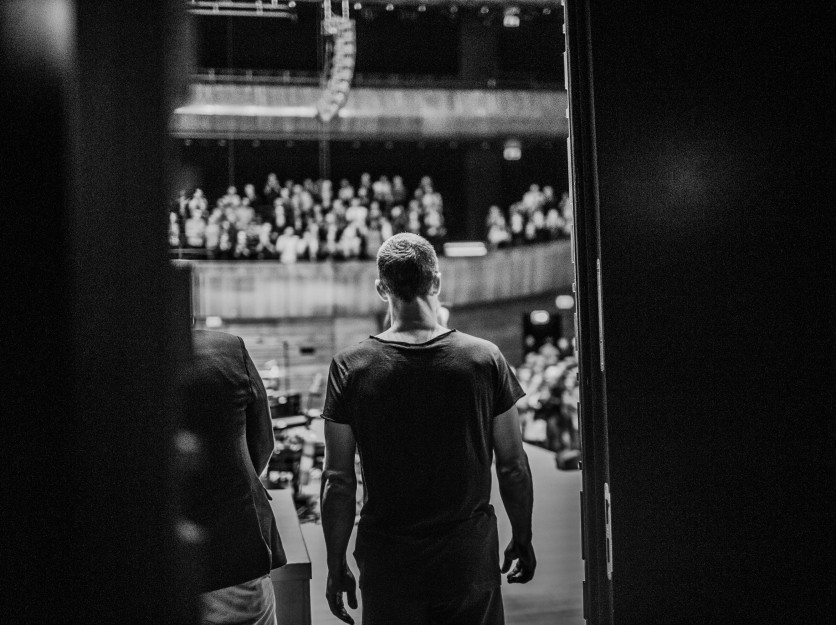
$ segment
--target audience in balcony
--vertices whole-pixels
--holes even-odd
[[[411,232],[425,236],[441,254],[446,234],[443,201],[429,176],[424,176],[412,193],[407,189],[401,176],[380,176],[376,181],[366,172],[355,185],[346,178],[341,179],[336,190],[333,181],[305,179],[301,184],[288,179],[283,185],[274,172],[267,177],[260,196],[254,184],[248,182],[240,195],[236,186],[230,186],[210,210],[208,200],[199,187],[190,195],[182,190],[171,208],[169,228],[169,247],[192,250],[210,259],[277,259],[285,262],[360,259],[373,259],[384,240],[400,232]],[[486,220],[486,242],[490,249],[569,238],[572,227],[572,208],[566,191],[558,200],[552,187],[532,184],[522,197],[505,211],[496,204],[489,208]]]
[[[572,229],[573,218],[568,193],[564,192],[558,201],[551,186],[546,186],[541,190],[539,185],[533,183],[520,200],[509,207],[507,216],[498,205],[490,206],[486,220],[486,241],[489,248],[494,249],[531,243],[568,238]]]
[[[356,187],[347,179],[341,179],[335,195],[332,181],[306,179],[300,184],[290,180],[281,185],[276,174],[270,173],[259,196],[253,183],[247,183],[241,196],[235,186],[229,186],[210,211],[202,189],[196,189],[190,196],[183,190],[171,208],[169,230],[169,244],[171,248],[194,250],[210,259],[276,259],[288,264],[303,260],[311,261],[374,258],[381,244],[395,233],[409,231],[424,235],[440,252],[445,236],[443,200],[428,176],[423,177],[414,193],[410,195],[401,176],[381,176],[375,181],[365,172]]]

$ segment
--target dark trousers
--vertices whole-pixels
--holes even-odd
[[[471,593],[450,599],[440,599],[406,600],[366,593],[362,592],[363,608],[362,625],[504,625],[504,613],[500,586],[489,591]]]

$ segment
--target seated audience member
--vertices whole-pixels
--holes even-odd
[[[221,227],[222,212],[218,209],[215,209],[209,218],[205,231],[205,245],[207,252],[207,258],[212,259],[217,257],[220,245]]]
[[[278,238],[276,244],[276,249],[280,259],[283,264],[293,264],[297,262],[298,246],[298,237],[292,227],[286,227],[283,232]]]
[[[305,230],[301,239],[302,246],[302,251],[298,257],[312,261],[319,261],[320,255],[319,226],[315,221],[311,221]]]
[[[208,207],[208,202],[204,196],[203,192],[200,188],[196,188],[188,204],[189,210],[199,210],[202,212],[206,211]]]
[[[426,211],[423,218],[423,230],[425,238],[429,241],[437,253],[442,249],[442,244],[446,233],[443,216],[439,210],[434,208]]]
[[[351,201],[346,211],[345,216],[347,222],[357,222],[355,223],[365,222],[368,216],[368,209],[362,202],[360,198],[355,197]]]
[[[414,234],[421,234],[422,227],[421,226],[421,212],[417,205],[411,207],[408,214],[407,231]],[[413,202],[411,204],[418,204]]]
[[[369,188],[373,187],[372,186],[372,180],[370,172],[363,172],[360,177],[360,182],[359,187]]]
[[[178,215],[176,212],[170,212],[169,217],[170,219],[168,231],[168,236],[169,246],[172,248],[177,248],[181,247],[181,242],[180,237],[181,233]]]
[[[275,173],[269,173],[263,191],[264,200],[268,204],[272,204],[275,199],[280,195],[281,186]]]
[[[520,204],[516,204],[511,207],[510,227],[511,241],[513,245],[519,245],[525,242],[525,223]]]
[[[542,207],[544,214],[548,212],[551,208],[556,208],[558,204],[557,200],[554,193],[554,188],[549,185],[543,186],[542,195],[543,200]]]
[[[347,179],[342,179],[340,183],[340,187],[338,193],[338,198],[344,202],[349,202],[355,196],[354,189],[351,185]]]
[[[342,259],[349,259],[358,258],[360,254],[362,244],[362,240],[356,223],[352,222],[345,227],[341,234],[339,242],[339,252]]]
[[[319,186],[319,195],[321,199],[321,203],[323,207],[329,209],[334,198],[332,181],[328,180],[322,180]]]
[[[375,258],[378,250],[384,241],[383,234],[383,227],[382,223],[384,219],[377,203],[375,202],[370,209],[369,214],[364,254],[362,255],[366,258]]]
[[[238,207],[241,203],[241,198],[238,194],[235,186],[229,186],[225,195],[221,197],[221,206],[227,206]]]
[[[530,213],[541,206],[543,204],[544,198],[543,194],[541,193],[539,185],[535,184],[531,184],[529,190],[524,195],[522,199],[522,204],[526,213]]]
[[[258,226],[259,231],[258,242],[255,249],[257,259],[271,259],[276,257],[276,251],[271,239],[272,229],[270,222],[265,222]]]
[[[409,221],[408,216],[402,206],[394,206],[391,211],[391,223],[393,234],[397,234],[406,232]]]
[[[407,201],[407,193],[408,193],[401,176],[397,175],[393,177],[391,191],[393,205],[402,204]]]
[[[236,228],[240,230],[246,229],[254,220],[256,216],[255,211],[246,200],[238,203],[234,208],[235,222]]]
[[[188,215],[189,203],[190,200],[187,194],[186,190],[179,190],[178,196],[173,205],[172,211],[178,214],[181,219],[186,219]]]
[[[373,185],[373,194],[374,198],[385,205],[391,205],[393,200],[391,183],[389,182],[388,177],[384,175],[379,178]]]
[[[271,204],[267,204],[265,205],[260,196],[256,193],[255,186],[251,183],[247,183],[244,188],[244,194],[242,197],[242,202],[246,201],[247,205],[251,206],[263,220],[271,210]]]
[[[235,245],[232,254],[233,258],[238,259],[246,259],[250,258],[250,250],[247,244],[247,230],[237,230],[236,233]]]
[[[506,220],[499,206],[494,205],[489,208],[488,216],[486,220],[487,230],[487,240],[488,246],[492,249],[496,249],[508,245],[511,240],[511,235],[507,225]]]
[[[548,210],[545,219],[545,226],[550,240],[556,240],[562,237],[564,231],[565,221],[561,215],[557,207],[553,207]]]
[[[233,257],[233,254],[237,240],[237,234],[231,222],[224,220],[221,224],[221,230],[219,238],[218,253],[219,257],[223,259],[229,259]]]
[[[332,258],[336,257],[338,250],[339,238],[341,233],[341,229],[338,223],[336,214],[332,211],[325,215],[325,222],[321,232],[325,257]]]
[[[202,213],[198,210],[192,210],[190,218],[185,222],[185,236],[187,247],[198,249],[205,247],[205,235],[206,223],[203,218]]]

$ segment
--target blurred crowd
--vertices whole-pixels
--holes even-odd
[[[538,350],[527,353],[524,361],[516,370],[517,377],[526,393],[517,403],[521,419],[522,436],[526,441],[542,445],[556,452],[580,449],[577,406],[579,399],[578,366],[571,344],[566,338],[560,338],[556,344],[547,341]]]
[[[381,176],[374,182],[368,173],[362,174],[356,186],[344,178],[336,188],[332,181],[307,179],[300,183],[288,179],[283,185],[272,172],[259,190],[254,184],[246,184],[240,194],[237,187],[232,186],[212,204],[199,188],[190,194],[182,190],[169,213],[169,248],[196,250],[209,259],[277,259],[284,263],[294,263],[299,260],[318,261],[374,258],[383,241],[400,232],[411,232],[425,236],[440,253],[446,234],[442,196],[434,188],[430,177],[424,176],[414,190],[407,189],[401,176]]]
[[[507,214],[497,205],[490,206],[486,221],[486,240],[488,247],[492,249],[538,242],[570,238],[573,221],[572,206],[567,192],[563,192],[560,198],[556,197],[553,187],[545,186],[541,189],[538,184],[533,184],[520,200],[509,207]]]

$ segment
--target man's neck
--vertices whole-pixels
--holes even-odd
[[[411,302],[405,302],[392,298],[389,303],[389,314],[392,321],[390,328],[378,335],[380,339],[419,344],[426,342],[448,330],[437,322],[437,311],[438,305],[437,298],[432,296],[417,298]]]

